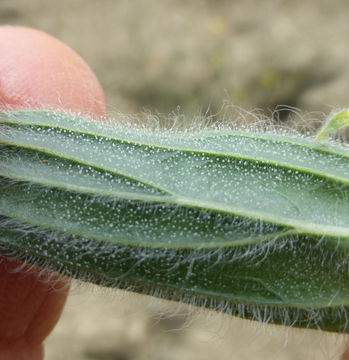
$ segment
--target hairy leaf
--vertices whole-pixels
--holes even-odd
[[[258,320],[348,333],[349,280],[348,261],[349,235],[349,150],[345,147],[298,136],[226,130],[210,130],[186,133],[166,133],[99,123],[69,114],[44,111],[20,111],[0,114],[0,243],[2,252],[64,274],[103,285],[130,289],[134,291],[207,307]]]

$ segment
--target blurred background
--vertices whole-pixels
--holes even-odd
[[[349,23],[348,18],[349,4],[348,0],[193,0],[189,1],[179,0],[60,0],[55,2],[46,0],[0,0],[0,24],[26,25],[48,32],[65,42],[82,56],[96,73],[104,88],[111,113],[137,113],[146,109],[167,114],[177,110],[187,114],[218,113],[224,104],[235,104],[247,110],[258,109],[266,114],[277,113],[278,120],[288,122],[295,106],[303,113],[321,114],[348,105],[349,83]],[[286,331],[279,328],[254,326],[250,322],[204,314],[191,316],[185,308],[180,310],[174,305],[157,302],[149,304],[149,298],[108,292],[88,285],[87,289],[73,291],[61,322],[47,342],[47,360],[71,359],[82,360],[131,360],[152,359],[156,360],[199,359],[338,359],[345,338],[309,331]]]
[[[5,23],[27,25],[43,30],[59,38],[78,52],[89,64],[96,73],[104,88],[111,111],[136,112],[144,109],[155,110],[167,113],[179,107],[185,112],[206,111],[208,107],[214,112],[221,108],[223,100],[247,108],[273,110],[278,104],[298,107],[305,111],[329,111],[332,106],[348,105],[349,73],[348,59],[349,3],[345,0],[272,0],[268,1],[248,0],[132,0],[73,0],[48,1],[42,0],[0,0],[0,22]]]

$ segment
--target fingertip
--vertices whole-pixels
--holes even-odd
[[[0,53],[5,55],[0,57],[0,109],[5,110],[32,109],[56,109],[96,116],[106,115],[106,106],[104,94],[101,85],[92,71],[82,58],[66,45],[55,38],[43,32],[29,28],[12,26],[1,26],[0,31]]]
[[[104,94],[102,88],[93,72],[80,56],[60,41],[51,36],[40,31],[24,27],[0,26],[0,110],[45,109],[63,110],[97,117],[106,115],[106,106]],[[57,321],[64,305],[69,287],[68,283],[62,278],[62,291],[52,291],[52,284],[48,282],[40,282],[37,275],[41,272],[40,268],[30,274],[18,272],[12,273],[8,268],[11,261],[4,257],[0,256],[0,298],[0,351],[2,359],[5,353],[8,359],[42,359],[42,341],[50,332]]]

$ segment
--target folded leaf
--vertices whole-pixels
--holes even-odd
[[[295,136],[226,130],[210,130],[187,133],[166,133],[99,123],[73,115],[46,111],[0,112],[0,243],[2,252],[83,280],[203,306],[262,321],[342,332],[348,332],[349,278],[348,266],[349,236],[349,151],[346,147]]]

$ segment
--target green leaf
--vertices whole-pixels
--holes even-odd
[[[44,111],[0,112],[0,243],[2,253],[84,280],[202,306],[257,320],[348,333],[349,280],[348,261],[349,239],[349,150],[343,146],[317,142],[313,139],[286,135],[225,130],[210,130],[187,133],[166,133],[99,123],[73,115]]]
[[[316,140],[327,140],[331,137],[330,136],[337,132],[337,131],[349,126],[349,109],[347,109],[336,113],[332,116],[329,119],[322,128],[321,128],[316,137]]]

